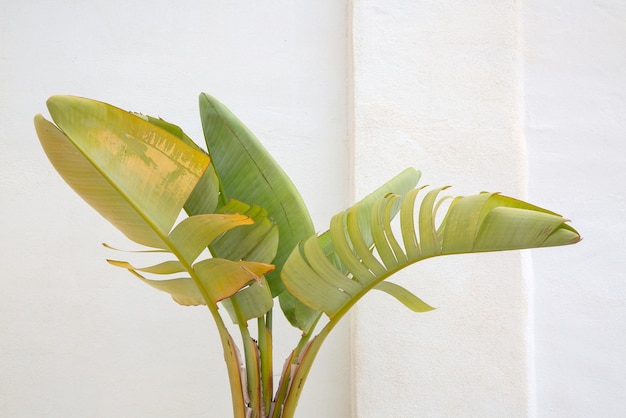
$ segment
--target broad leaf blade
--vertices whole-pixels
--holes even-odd
[[[148,246],[165,248],[161,237],[169,232],[183,206],[209,164],[208,156],[181,141],[170,133],[136,116],[107,104],[87,99],[67,96],[54,96],[47,101],[51,115],[60,129],[55,128],[41,116],[36,117],[35,123],[42,145],[56,169],[77,193],[132,240]]]
[[[284,286],[280,279],[280,272],[286,259],[300,241],[315,233],[312,221],[302,198],[290,179],[259,141],[239,119],[235,117],[229,109],[210,95],[202,94],[200,98],[200,110],[203,129],[208,150],[220,181],[224,201],[233,198],[252,205],[257,205],[267,210],[270,218],[279,226],[279,239],[277,252],[273,262],[277,270],[267,277],[273,296],[284,294]],[[301,329],[314,321],[317,314],[287,293],[280,298],[281,308],[291,324]]]
[[[259,281],[259,277],[273,270],[274,266],[262,263],[248,262],[243,261],[239,262],[216,258],[211,258],[194,264],[194,270],[200,280],[201,284],[214,301],[219,301],[232,296],[240,290],[252,282]]]
[[[186,202],[184,207],[188,214],[192,215],[213,213],[216,209],[219,197],[219,182],[213,166],[209,165],[193,192]],[[179,126],[166,121],[161,118],[157,118],[141,114],[135,114],[139,117],[169,132],[180,139],[187,144],[201,152],[206,153],[190,138],[189,138]]]
[[[106,219],[133,241],[152,247],[161,248],[167,247],[162,240],[131,203],[121,195],[118,191],[108,180],[73,144],[59,129],[40,115],[36,115],[35,120],[35,127],[42,146],[48,158],[56,170],[71,188]]]
[[[277,267],[275,272],[267,277],[274,296],[279,294],[285,289],[279,279],[279,274],[283,264],[298,242],[314,234],[313,224],[302,198],[289,178],[258,140],[241,121],[236,118],[226,107],[214,98],[203,93],[200,97],[200,111],[207,148],[211,157],[224,192],[227,198],[233,198],[249,204],[257,205],[267,210],[269,217],[275,221],[279,229],[279,241],[277,254],[274,263]]]

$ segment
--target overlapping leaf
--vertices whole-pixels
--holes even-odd
[[[298,242],[314,234],[314,227],[308,211],[300,194],[287,175],[249,129],[225,106],[210,95],[202,94],[199,99],[202,124],[207,147],[219,179],[225,202],[231,198],[264,208],[267,212],[270,219],[278,225],[279,233],[278,249],[273,262],[277,268],[268,278],[273,296],[280,295],[281,307],[286,317],[294,326],[304,329],[317,314],[290,295],[284,292],[284,286],[280,280],[280,271],[285,261]]]
[[[279,240],[277,253],[274,262],[278,269],[269,279],[274,295],[281,293],[283,288],[278,276],[280,268],[298,242],[314,234],[314,227],[307,209],[298,191],[282,169],[249,129],[221,103],[207,94],[201,94],[200,99],[200,109],[203,128],[208,151],[212,159],[223,190],[227,198],[233,198],[251,205],[256,205],[266,210],[270,218],[279,226]]]

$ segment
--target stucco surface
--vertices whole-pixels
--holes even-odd
[[[76,197],[49,165],[37,141],[31,120],[52,94],[77,94],[178,122],[191,137],[202,142],[196,95],[205,90],[223,101],[258,135],[300,188],[319,232],[325,230],[332,215],[410,165],[423,170],[422,184],[452,185],[451,194],[467,194],[488,190],[521,197],[566,215],[585,237],[575,247],[440,258],[416,264],[393,278],[439,309],[416,315],[384,294],[369,294],[323,348],[303,395],[298,417],[623,417],[626,378],[625,196],[622,185],[626,182],[626,9],[624,1],[434,1],[390,0],[237,2],[140,0],[97,2],[10,0],[0,3],[0,266],[0,416],[15,417],[230,417],[230,401],[221,351],[209,316],[202,308],[184,308],[103,261],[112,254],[99,243],[125,248],[129,242]],[[299,334],[278,323],[276,347],[279,363]]]
[[[409,165],[423,170],[423,183],[435,186],[454,185],[447,194],[466,194],[489,190],[519,196],[525,190],[525,150],[519,122],[521,101],[518,10],[502,2],[396,2],[392,5],[357,0],[354,11],[355,190],[360,196]],[[529,401],[527,336],[528,292],[521,270],[520,253],[451,257],[420,262],[393,278],[439,309],[418,316],[385,295],[373,295],[358,307],[353,321],[355,370],[355,408],[358,417],[526,416]]]

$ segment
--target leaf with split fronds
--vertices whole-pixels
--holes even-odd
[[[397,285],[380,284],[393,273],[413,263],[430,257],[451,254],[509,250],[572,244],[580,240],[579,234],[559,215],[519,200],[497,194],[484,193],[452,200],[441,223],[437,226],[437,214],[446,198],[438,197],[443,188],[427,192],[418,206],[416,200],[422,188],[411,190],[403,195],[389,194],[376,200],[366,214],[368,222],[360,222],[362,208],[357,204],[345,211],[334,216],[328,233],[333,252],[343,268],[338,268],[320,249],[322,239],[329,240],[326,236],[309,238],[296,248],[283,268],[282,279],[289,291],[313,309],[324,311],[331,318],[342,315],[367,292],[375,287],[388,293],[420,311],[428,310],[428,304],[420,307],[417,297],[408,295],[406,289],[399,290]],[[393,232],[392,219],[400,212],[399,232]]]

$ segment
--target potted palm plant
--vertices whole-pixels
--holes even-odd
[[[163,261],[153,265],[138,267],[126,260],[112,259],[108,263],[125,269],[150,286],[168,293],[180,305],[205,305],[215,321],[226,360],[234,417],[292,418],[309,371],[325,339],[350,309],[370,290],[384,291],[417,313],[433,309],[408,290],[387,280],[393,273],[420,260],[443,255],[564,245],[579,242],[580,236],[561,215],[513,198],[486,192],[470,196],[441,196],[446,187],[429,189],[418,185],[420,172],[409,167],[362,200],[331,218],[328,230],[317,235],[307,209],[293,183],[257,139],[223,104],[207,94],[200,94],[200,112],[207,150],[202,149],[177,126],[158,118],[129,112],[102,102],[79,97],[53,96],[46,103],[54,124],[38,114],[35,118],[35,127],[43,149],[59,174],[82,198],[144,251],[162,253]],[[276,302],[291,325],[302,331],[283,366],[279,382],[273,380],[272,320]],[[230,328],[240,333],[242,347],[237,347]]]

